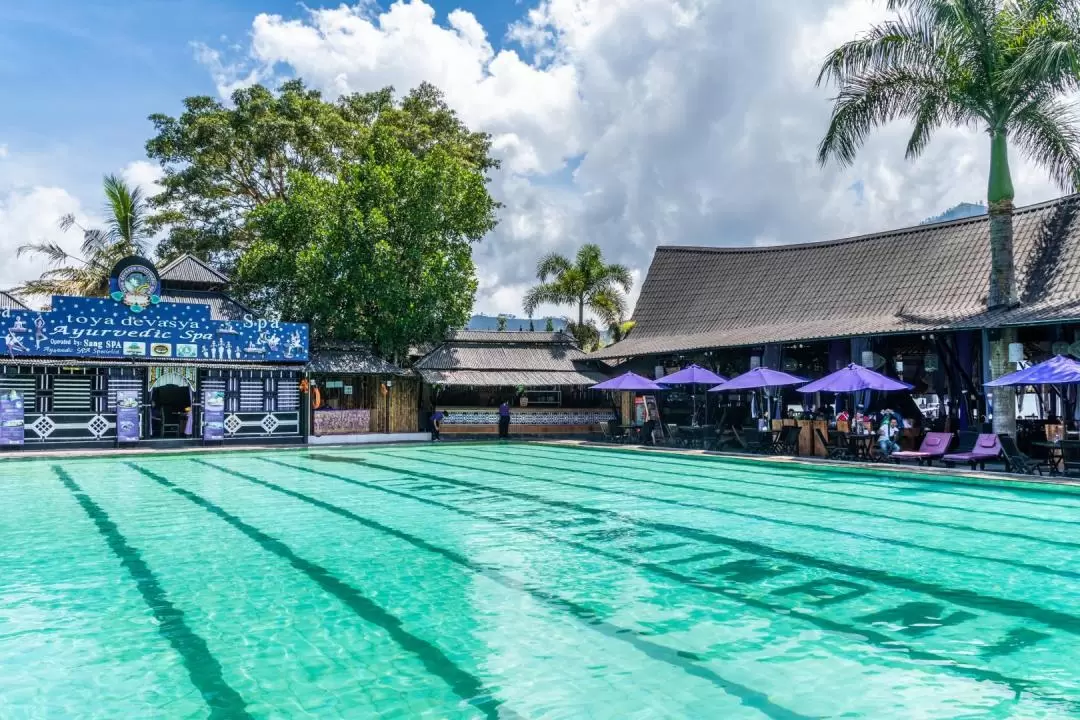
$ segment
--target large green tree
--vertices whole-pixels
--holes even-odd
[[[161,261],[189,252],[230,272],[246,249],[257,240],[248,218],[255,209],[290,198],[293,177],[336,178],[349,168],[368,162],[373,137],[391,136],[400,148],[421,159],[437,149],[467,168],[484,174],[497,164],[489,155],[490,136],[469,131],[433,86],[424,83],[399,100],[390,87],[371,93],[345,95],[332,103],[299,80],[291,80],[275,92],[259,84],[236,91],[229,105],[207,96],[188,97],[184,102],[184,111],[178,118],[160,114],[150,116],[157,134],[145,145],[150,158],[158,161],[164,170],[163,192],[152,199],[157,209],[153,224],[168,231],[158,250]]]
[[[35,242],[22,245],[17,250],[17,256],[28,254],[48,259],[49,267],[39,278],[24,283],[15,290],[23,294],[44,296],[65,295],[103,296],[108,294],[110,274],[117,261],[129,255],[141,255],[145,253],[150,235],[148,223],[150,208],[140,188],[131,186],[113,174],[103,179],[105,225],[99,228],[85,228],[77,223],[74,215],[68,214],[59,219],[61,230],[77,229],[84,236],[79,255],[71,254],[56,242]]]
[[[987,134],[990,147],[988,194],[990,229],[989,308],[1009,307],[1017,303],[1012,224],[1014,193],[1008,158],[1010,143],[1046,170],[1062,188],[1072,192],[1080,179],[1080,134],[1066,94],[1080,87],[1080,11],[1075,0],[888,0],[888,8],[897,12],[897,18],[871,27],[866,33],[830,52],[823,64],[817,82],[833,82],[839,87],[830,124],[819,148],[819,161],[850,165],[870,132],[901,117],[914,123],[907,145],[907,157],[916,158],[924,152],[935,131],[944,126],[977,127]],[[1012,389],[998,388],[994,396],[994,431],[1015,433],[1015,397]],[[1006,371],[1007,344],[1015,339],[1015,329],[1000,329],[992,344],[991,365],[995,377]]]
[[[528,291],[524,299],[524,311],[531,316],[540,305],[570,305],[576,309],[577,320],[570,323],[569,329],[583,348],[592,349],[599,343],[599,331],[594,321],[586,316],[586,311],[591,311],[607,324],[623,320],[626,312],[626,299],[624,293],[629,293],[632,287],[632,278],[628,269],[620,264],[609,264],[604,260],[601,248],[593,243],[581,246],[573,261],[555,252],[539,260],[536,273],[539,283]]]
[[[252,238],[239,259],[233,281],[260,312],[310,322],[315,340],[364,340],[385,356],[401,356],[409,346],[443,337],[449,330],[466,325],[478,286],[470,246],[494,228],[497,205],[489,194],[483,167],[438,144],[420,152],[391,128],[376,128],[361,161],[345,165],[337,177],[322,177],[315,173],[294,171],[286,180],[290,188],[286,197],[268,201],[252,213],[247,225]]]

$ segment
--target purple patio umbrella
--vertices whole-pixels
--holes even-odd
[[[724,382],[728,379],[698,365],[690,365],[690,366],[662,378],[658,382],[664,385],[713,385]]]
[[[867,368],[854,364],[848,366],[800,388],[800,392],[805,393],[828,392],[856,392],[864,390],[893,391],[914,389],[912,385],[890,378]]]
[[[617,377],[589,387],[592,390],[625,391],[663,391],[668,389],[648,379],[632,372],[627,372]]]
[[[984,384],[989,387],[1068,384],[1080,384],[1080,363],[1070,358],[1059,355],[1050,359],[1006,375]]]
[[[758,367],[709,389],[709,392],[723,392],[739,390],[796,385],[807,382],[807,379],[796,376],[783,372],[763,367]]]
[[[664,386],[679,385],[690,385],[695,390],[692,394],[692,415],[691,424],[697,426],[696,403],[696,385],[712,385],[725,382],[726,378],[698,365],[693,364],[685,368],[662,378],[658,382]],[[706,422],[708,422],[708,409],[706,405]]]

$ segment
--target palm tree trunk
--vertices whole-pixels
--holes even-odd
[[[583,326],[584,320],[584,304],[585,306],[584,298],[579,298],[579,306],[578,323],[579,327]]]
[[[1016,303],[1016,294],[1013,243],[1013,208],[1014,192],[1008,161],[1007,134],[999,130],[992,136],[991,161],[988,197],[991,268],[987,304],[989,309],[1008,307]],[[1006,433],[1015,437],[1016,428],[1015,405],[1015,390],[1011,388],[993,388],[993,428],[995,433]],[[1002,328],[996,339],[990,341],[990,362],[992,380],[1008,372],[1008,345],[1016,340],[1016,328]]]

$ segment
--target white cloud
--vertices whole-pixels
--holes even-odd
[[[131,186],[141,188],[145,197],[159,194],[163,189],[160,182],[164,174],[162,168],[157,164],[142,160],[129,162],[120,172],[121,178]]]
[[[72,212],[80,223],[91,223],[94,219],[87,216],[79,200],[61,187],[38,187],[14,190],[0,195],[0,253],[6,260],[0,267],[0,289],[7,289],[27,279],[38,276],[47,266],[40,258],[27,254],[17,258],[17,249],[24,244],[42,242],[56,242],[70,252],[77,252],[82,237],[76,231],[62,232],[58,225],[59,217]]]
[[[917,163],[904,161],[905,125],[888,126],[867,145],[853,168],[818,167],[815,149],[828,120],[830,90],[815,88],[817,66],[825,51],[883,17],[883,4],[852,0],[793,3],[788,0],[541,0],[512,27],[508,36],[524,51],[497,48],[473,15],[460,9],[442,18],[423,0],[399,0],[382,12],[373,3],[305,11],[297,18],[263,13],[253,19],[246,62],[230,66],[215,49],[199,50],[222,94],[258,79],[293,73],[330,93],[368,91],[392,84],[402,92],[426,80],[438,85],[469,126],[492,133],[494,152],[504,161],[491,190],[505,204],[498,229],[475,250],[481,281],[478,310],[518,313],[538,256],[553,249],[570,254],[583,242],[599,242],[612,260],[629,264],[642,277],[658,243],[745,245],[818,240],[915,223],[958,202],[984,198],[989,146],[984,135],[966,130],[944,130]],[[1019,203],[1035,202],[1057,194],[1044,175],[1017,156],[1013,160]]]
[[[7,144],[0,143],[0,159],[6,158],[8,154],[8,148]]]

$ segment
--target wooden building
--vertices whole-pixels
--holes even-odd
[[[444,434],[469,435],[489,435],[497,432],[498,407],[503,401],[511,404],[511,433],[515,435],[569,436],[596,433],[601,424],[615,417],[607,394],[588,390],[590,386],[607,378],[607,367],[580,350],[571,336],[561,332],[460,331],[419,359],[414,367],[425,383],[424,407],[426,416],[436,409],[449,413],[442,425]]]
[[[419,409],[420,381],[414,374],[377,357],[366,346],[355,344],[321,345],[313,350],[305,372],[311,396],[311,435],[318,438],[344,438],[355,435],[376,434],[408,434],[419,432]]]
[[[1061,351],[1080,356],[1080,196],[1074,196],[1018,209],[1015,214],[1015,249],[1019,302],[1015,307],[989,310],[986,303],[990,262],[988,218],[983,216],[823,242],[760,247],[696,247],[664,246],[657,248],[633,315],[636,325],[628,338],[595,354],[599,359],[627,361],[627,366],[657,377],[694,361],[727,375],[741,373],[757,363],[815,379],[850,362],[868,364],[913,384],[921,398],[940,398],[934,412],[953,412],[962,425],[979,422],[992,412],[991,399],[982,384],[990,378],[990,342],[1002,327],[1018,327],[1020,343],[1011,349],[1009,362],[1042,360]],[[797,404],[805,399],[792,391],[786,403]]]

